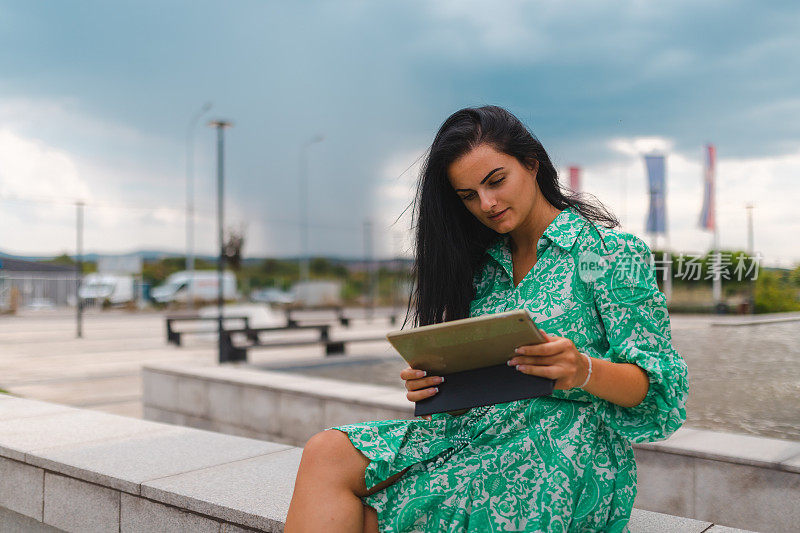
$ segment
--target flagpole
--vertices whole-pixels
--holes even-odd
[[[722,304],[721,287],[721,276],[719,275],[720,261],[719,237],[716,222],[713,234],[713,243],[712,247],[713,251],[713,263],[715,267],[714,271],[714,275],[712,279],[712,293],[715,306],[719,312],[721,302]]]
[[[667,197],[666,176],[663,191],[663,212],[664,224],[663,231],[665,243],[664,249],[662,255],[662,259],[665,268],[664,272],[664,276],[662,279],[665,297],[667,303],[671,302],[672,294],[671,258],[670,249],[669,228],[667,220],[667,213],[666,209],[667,205]]]
[[[671,249],[669,236],[668,232],[665,236],[666,243],[663,258],[666,270],[664,280],[664,293],[668,304],[671,300],[672,296],[672,268]]]
[[[714,257],[713,259],[715,267],[714,272],[714,276],[712,280],[712,293],[717,314],[721,312],[722,297],[721,286],[720,263],[721,263],[719,237],[717,209],[716,208],[717,203],[716,186],[716,152],[715,155],[714,174],[711,186],[712,193],[711,196],[711,202],[714,215],[713,240]]]

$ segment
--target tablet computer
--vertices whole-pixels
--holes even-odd
[[[415,415],[462,410],[468,408],[551,394],[555,380],[524,374],[507,365],[507,361],[515,356],[515,347],[546,342],[527,311],[523,309],[457,320],[387,333],[387,339],[412,368],[424,370],[430,375],[445,376],[445,382],[439,385],[439,392],[432,397],[416,402]]]

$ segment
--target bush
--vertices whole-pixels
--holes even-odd
[[[755,293],[755,313],[767,313],[800,311],[800,300],[798,300],[798,286],[793,282],[796,276],[796,271],[787,271],[762,269],[756,282]]]

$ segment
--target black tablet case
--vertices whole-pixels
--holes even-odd
[[[415,402],[415,416],[460,410],[475,407],[532,398],[552,394],[556,380],[525,374],[506,364],[497,365],[443,375],[445,381],[438,385],[439,392],[431,397]]]

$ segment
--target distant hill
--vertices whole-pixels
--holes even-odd
[[[83,255],[83,261],[88,262],[96,262],[99,257],[118,257],[134,255],[142,258],[144,262],[156,261],[165,258],[180,257],[184,257],[184,253],[180,253],[158,250],[141,250],[123,254],[111,254],[87,253]],[[31,255],[27,256],[10,254],[0,251],[0,258],[5,258],[29,261],[48,261],[54,259],[58,255]],[[365,263],[363,258],[332,256],[325,256],[325,258],[333,263],[357,267]],[[249,265],[263,261],[266,259],[277,259],[287,261],[296,261],[300,258],[296,256],[273,256],[269,257],[250,257],[243,259],[243,263]],[[195,258],[211,262],[216,262],[216,256],[204,255],[200,255]],[[377,259],[376,262],[380,264],[390,263],[395,259]],[[71,258],[75,259],[75,254],[70,254]],[[410,263],[410,258],[404,261]]]
[[[143,250],[122,254],[111,254],[89,253],[83,254],[83,260],[89,262],[96,262],[99,257],[119,257],[132,255],[141,257],[145,261],[157,260],[168,257],[183,257],[184,254],[170,252],[151,250]],[[0,251],[0,257],[31,261],[45,261],[54,259],[58,255],[41,255],[25,256],[9,254]],[[214,261],[216,257],[206,256],[196,256],[206,260]],[[75,254],[69,254],[71,258],[75,259]]]

